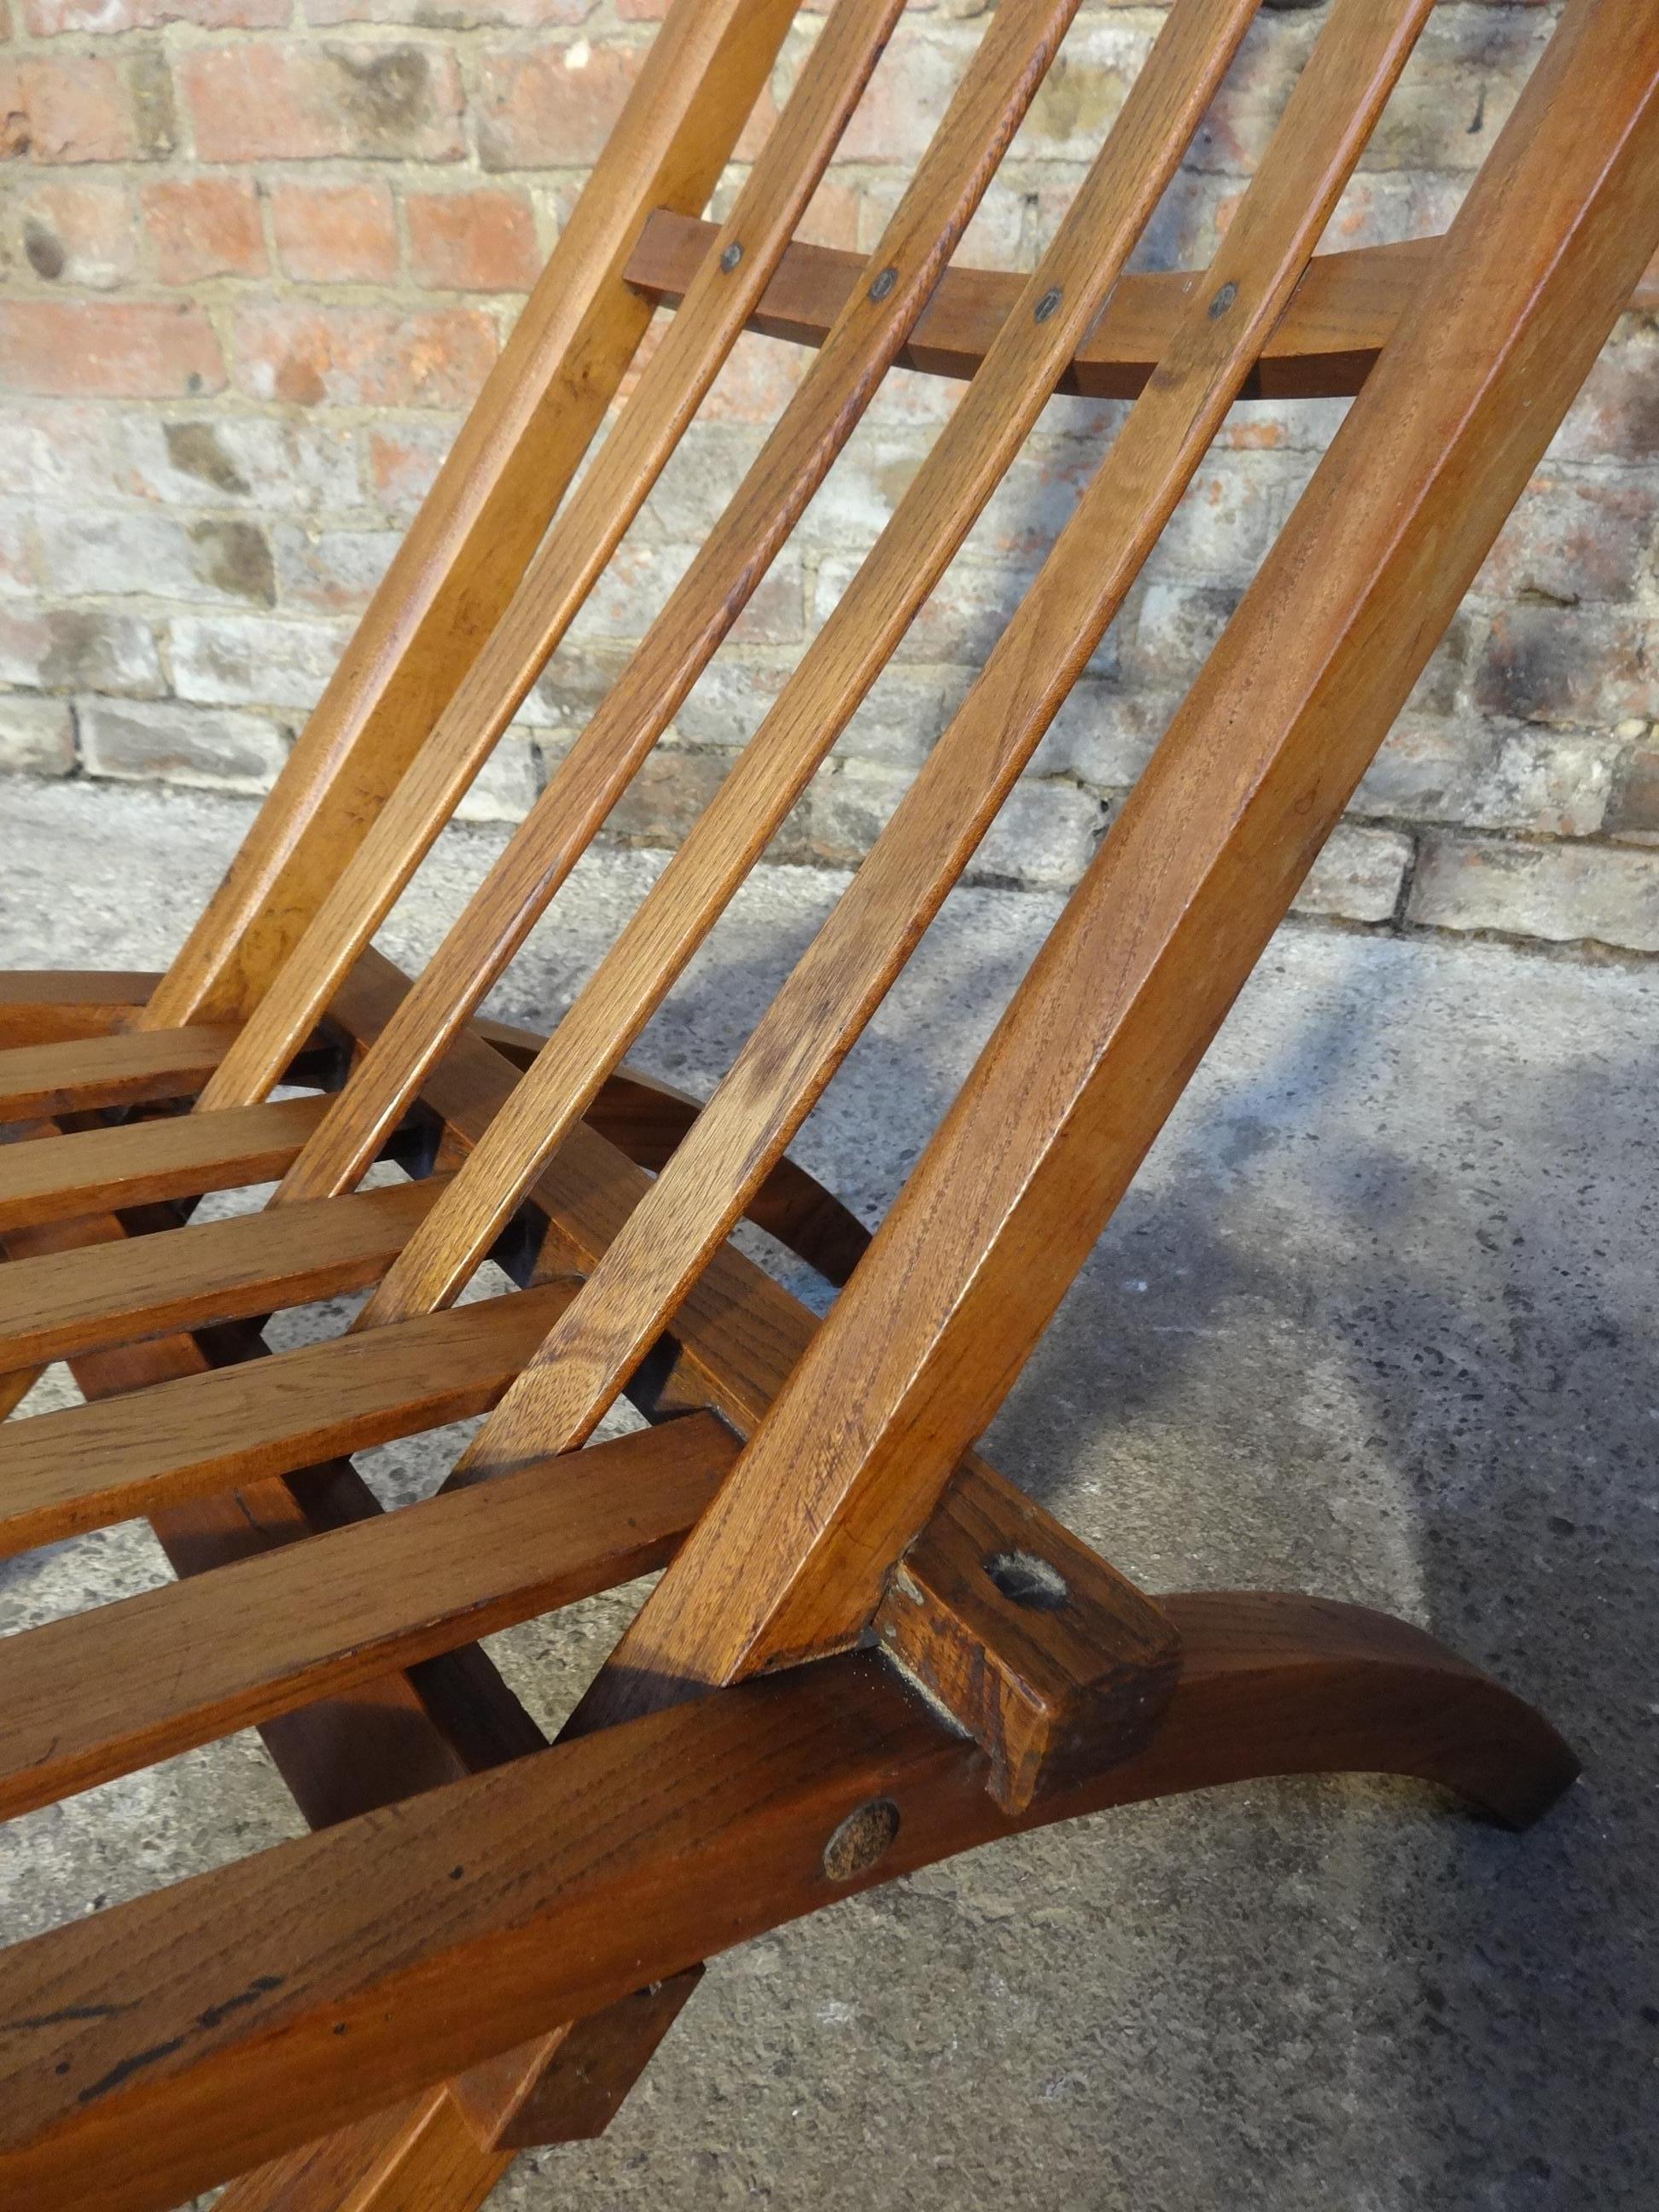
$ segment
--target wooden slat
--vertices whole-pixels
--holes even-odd
[[[799,1127],[969,859],[1116,611],[1224,418],[1241,378],[1300,275],[1428,11],[1429,0],[1344,0],[1324,29],[1219,252],[1204,297],[1194,305],[1158,378],[1138,403],[973,688],[838,905],[748,1040],[704,1113],[544,1347],[474,1441],[457,1471],[465,1477],[540,1449],[562,1449],[589,1432],[741,1208],[743,1194]],[[437,1239],[416,1237],[372,1308],[385,1312]]]
[[[727,161],[793,18],[795,0],[674,0],[546,265],[444,465],[235,860],[145,1012],[146,1024],[166,1028],[206,1018],[245,1019],[291,951],[506,608],[627,369],[653,311],[623,276],[646,216],[657,206],[700,213]]]
[[[154,974],[131,971],[0,970],[0,1048],[94,1036],[131,1027],[157,980]]]
[[[0,2086],[0,2190],[31,2212],[158,2212],[218,2179],[521,2039],[549,2017],[583,2014],[772,1926],[957,1850],[1083,1812],[1249,1777],[1324,1770],[1391,1771],[1444,1780],[1508,1818],[1531,1818],[1574,1771],[1571,1755],[1534,1712],[1416,1631],[1354,1607],[1237,1595],[1165,1601],[1186,1646],[1182,1676],[1155,1741],[1143,1754],[1010,1820],[982,1788],[982,1756],[908,1698],[881,1662],[860,1653],[743,1686],[556,1748],[64,1926],[10,1952]],[[831,1879],[824,1845],[846,1817],[875,1800],[894,1804],[899,1821],[888,1850]]]
[[[155,1032],[131,1031],[0,1050],[0,1122],[51,1118],[91,1109],[181,1097],[195,1093],[217,1066],[234,1036],[234,1030],[221,1026],[193,1026]]]
[[[483,2150],[456,2102],[441,2084],[416,2098],[283,2155],[231,2183],[216,2203],[215,2212],[477,2212],[513,2160],[514,2153]]]
[[[0,1231],[93,1211],[146,1204],[273,1179],[284,1171],[322,1117],[326,1101],[309,1095],[225,1113],[173,1117],[74,1133],[0,1147]],[[169,1033],[144,1033],[148,1043]]]
[[[556,1146],[659,1004],[823,760],[960,546],[1040,415],[1048,389],[1109,291],[1172,176],[1255,11],[1255,0],[1184,0],[1170,14],[1100,155],[964,402],[937,439],[886,528],[717,793],[580,993],[520,1090],[467,1164],[463,1182],[377,1297],[365,1325],[444,1302],[472,1270],[469,1253],[488,1247],[538,1164]],[[284,1190],[313,1197],[348,1182],[455,1024],[489,988],[501,956],[521,939],[558,878],[550,869],[531,878],[538,832],[533,820],[480,890],[399,1015],[400,1061],[379,1047],[284,1181]],[[538,833],[544,844],[559,832],[551,817]]]
[[[1241,388],[1241,399],[1353,395],[1413,301],[1442,241],[1425,237],[1315,257]],[[1124,274],[1093,327],[1080,338],[1054,389],[1099,399],[1138,397],[1164,354],[1204,271],[1182,270]],[[974,377],[1018,301],[1025,282],[1018,274],[954,265],[946,270],[896,365],[960,380]],[[858,282],[864,263],[855,252],[795,241],[785,253],[750,323],[752,331],[788,342],[817,348]],[[648,221],[629,264],[628,280],[659,305],[675,305],[706,258],[716,232],[713,223],[663,210]]]
[[[668,1424],[526,1469],[489,1489],[434,1499],[6,1638],[0,1647],[0,1819],[9,1818],[328,1694],[338,1696],[393,1667],[404,1668],[662,1566],[735,1457],[738,1439],[711,1414]]]
[[[259,1314],[356,1289],[379,1278],[437,1196],[445,1178],[384,1187],[337,1200],[198,1224],[127,1242],[19,1260],[0,1268],[0,1374],[95,1349]]]
[[[780,117],[684,302],[606,440],[437,725],[321,906],[295,955],[252,1016],[203,1097],[209,1108],[246,1103],[264,1095],[331,996],[336,985],[374,933],[523,701],[621,540],[726,359],[816,186],[866,83],[902,0],[837,0]],[[732,592],[728,623],[764,570],[758,568]]]
[[[1039,85],[1078,0],[1003,0],[964,73],[947,112],[868,265],[869,281],[850,302],[731,500],[623,672],[490,872],[488,884],[441,945],[334,1114],[283,1184],[283,1199],[348,1187],[432,1059],[459,1030],[482,992],[480,975],[499,972],[575,862],[730,629],[857,423],[941,272]]]
[[[860,1295],[835,1309],[705,1521],[618,1649],[605,1717],[656,1693],[835,1646],[857,1633],[879,1595],[882,1567],[924,1518],[964,1443],[984,1427],[1092,1245],[1339,817],[1599,350],[1659,233],[1659,9],[1574,0],[1460,214],[1422,310],[1378,365],[1205,670],[859,1270]],[[857,1376],[857,1428],[845,1419],[848,1376]]]
[[[106,1399],[0,1427],[0,1555],[14,1553],[139,1515],[148,1516],[216,1491],[264,1480],[480,1413],[496,1400],[574,1291],[572,1283],[554,1283],[426,1316],[405,1328],[331,1339],[233,1366],[205,1369]]]

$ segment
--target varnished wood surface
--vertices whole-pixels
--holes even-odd
[[[422,1502],[9,1638],[0,1657],[0,1819],[9,1818],[326,1695],[333,1695],[662,1566],[736,1455],[737,1439],[711,1414],[679,1420],[532,1468],[491,1488]]]
[[[503,1115],[492,1126],[425,1234],[413,1240],[363,1316],[365,1327],[446,1302],[488,1247],[539,1162],[556,1146],[672,987],[834,744],[952,558],[1037,419],[1048,387],[1106,297],[1169,182],[1255,11],[1255,0],[1184,0],[1172,10],[1103,149],[963,404],[939,434],[872,550],[805,653],[764,721],[563,1018]],[[530,906],[514,880],[518,854],[535,851],[534,816],[457,923],[439,960],[399,1012],[409,1030],[426,1029],[425,1065],[453,1012],[465,1011],[489,986],[501,951],[515,944],[559,878],[545,871]],[[389,1091],[384,1111],[365,1123],[356,1084],[288,1177],[287,1188],[315,1194],[307,1164],[328,1151],[331,1127],[355,1119],[365,1139],[378,1133],[404,1089]],[[441,1023],[433,1022],[433,980],[440,971],[467,979]]]
[[[557,1281],[533,1290],[464,1305],[396,1330],[332,1338],[234,1366],[205,1367],[114,1396],[0,1426],[0,1553],[9,1554],[138,1515],[148,1516],[214,1491],[290,1474],[342,1453],[361,1450],[481,1412],[501,1394],[574,1287]]]
[[[982,1756],[912,1702],[878,1660],[854,1654],[659,1712],[243,1861],[33,1940],[11,1953],[0,2077],[0,2185],[36,2212],[97,2203],[109,2212],[151,2212],[222,2176],[521,2039],[556,2013],[575,2017],[769,1927],[953,1851],[1057,1818],[1249,1777],[1328,1770],[1401,1771],[1450,1784],[1504,1818],[1533,1818],[1573,1777],[1571,1756],[1530,1710],[1407,1626],[1346,1606],[1236,1594],[1164,1601],[1184,1643],[1183,1672],[1153,1742],[1139,1756],[1011,1821],[984,1790]],[[846,1817],[875,1800],[896,1808],[897,1832],[886,1854],[838,1881],[823,1871],[824,1846]]]
[[[0,969],[0,1049],[98,1036],[131,1027],[157,979],[153,973],[125,970],[86,971]]]
[[[0,1270],[0,1372],[40,1365],[80,1352],[339,1295],[379,1278],[442,1188],[442,1178],[392,1185],[273,1213],[270,1211],[185,1227],[112,1246],[102,1243],[13,1261]]]
[[[198,1026],[152,1032],[135,1031],[66,1039],[58,1042],[15,1046],[0,1053],[0,1122],[51,1118],[89,1109],[183,1097],[197,1091],[219,1063],[235,1033],[224,1026]]]
[[[0,1233],[30,1224],[264,1182],[283,1172],[324,1114],[325,1101],[309,1095],[228,1113],[153,1120],[0,1147]],[[167,1032],[144,1033],[145,1043]]]
[[[1408,310],[1441,242],[1432,238],[1403,240],[1314,258],[1241,389],[1242,399],[1350,396],[1359,389],[1377,354]],[[1133,398],[1144,388],[1203,277],[1202,270],[1130,273],[1120,278],[1103,313],[1077,345],[1054,389],[1100,398]],[[946,270],[897,362],[899,367],[960,380],[974,376],[1016,307],[1025,281],[1015,273],[953,266]],[[749,325],[763,335],[816,348],[857,282],[863,263],[854,252],[795,241],[785,253]],[[683,295],[711,249],[715,225],[663,210],[648,220],[629,264],[628,280],[656,303],[674,305]]]
[[[658,207],[701,213],[771,69],[794,13],[795,0],[675,0],[543,272],[424,502],[234,864],[144,1012],[146,1024],[169,1028],[208,1016],[243,1020],[259,1001],[502,614],[633,357],[653,309],[624,280],[623,270],[647,213]]]

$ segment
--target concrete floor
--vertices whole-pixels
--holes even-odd
[[[1297,1586],[1401,1611],[1543,1704],[1584,1753],[1588,1779],[1528,1838],[1485,1829],[1415,1788],[1360,1782],[1262,1785],[1106,1816],[961,1859],[720,1960],[605,2142],[524,2159],[492,2201],[496,2212],[765,2203],[829,2212],[1609,2212],[1659,2203],[1659,1971],[1656,1970],[1655,1374],[1654,1158],[1659,1131],[1659,973],[1302,928],[1280,937],[994,1431],[992,1455],[1148,1587]],[[11,964],[143,964],[164,959],[242,830],[246,808],[94,787],[0,786],[0,956]],[[1055,909],[1034,896],[977,891],[956,899],[802,1138],[798,1154],[872,1218],[889,1199]],[[278,1839],[296,1824],[257,1741],[241,1737],[15,1824],[0,1839],[4,1931],[17,1936]],[[676,1079],[707,1086],[837,888],[830,876],[774,870],[755,882],[638,1055]],[[586,866],[520,963],[499,1003],[521,1018],[549,1021],[659,860],[611,854]],[[0,1581],[0,1624],[11,1628],[160,1578],[148,1537],[128,1528],[11,1565]],[[552,1721],[617,1630],[617,1597],[497,1640],[501,1663]],[[394,916],[388,949],[416,954],[498,841],[458,834]],[[373,1455],[388,1495],[435,1479],[438,1449]]]

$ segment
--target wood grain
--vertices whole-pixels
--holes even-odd
[[[734,1458],[738,1440],[711,1414],[670,1423],[531,1468],[483,1493],[434,1498],[7,1638],[0,1660],[0,1819],[10,1818],[327,1695],[341,1696],[394,1668],[401,1669],[662,1566]]]
[[[1359,389],[1381,349],[1409,308],[1441,242],[1430,238],[1400,240],[1315,258],[1241,387],[1241,399],[1350,396]],[[1129,271],[1121,276],[1095,324],[1081,337],[1054,387],[1060,392],[1109,399],[1133,398],[1143,390],[1205,275],[1204,270]],[[973,378],[1015,310],[1025,284],[1019,274],[952,265],[945,274],[895,365],[960,380]],[[769,337],[816,348],[859,280],[863,261],[850,251],[796,241],[785,252],[748,325]],[[658,304],[675,304],[712,248],[715,225],[664,210],[648,219],[629,264],[628,280]]]

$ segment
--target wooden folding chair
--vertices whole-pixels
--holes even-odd
[[[1520,1825],[1570,1783],[1572,1754],[1537,1714],[1413,1627],[1350,1607],[1260,1593],[1148,1599],[1006,1483],[972,1449],[1114,1209],[1428,657],[1659,240],[1659,0],[1574,0],[1444,238],[1312,258],[1431,0],[1336,0],[1210,269],[1165,276],[1123,272],[1249,24],[1255,0],[1177,0],[1075,201],[1029,279],[952,268],[950,257],[1060,43],[1077,0],[1004,0],[870,259],[792,242],[901,0],[837,0],[724,223],[700,216],[790,22],[794,0],[679,0],[501,362],[244,849],[166,975],[12,976],[0,1002],[0,1366],[9,1411],[45,1362],[68,1360],[88,1402],[0,1431],[0,1523],[14,1552],[142,1515],[179,1579],[9,1640],[0,1705],[0,1807],[15,1814],[254,1723],[315,1833],[23,1942],[6,1954],[0,2197],[15,2207],[161,2207],[233,2174],[222,2212],[477,2206],[515,2153],[602,2129],[716,1950],[925,1863],[1041,1822],[1250,1776],[1368,1769],[1426,1778]],[[873,1241],[785,1150],[974,851],[1240,398],[1353,393],[1347,417],[1127,803]],[[705,1106],[629,1073],[623,1057],[824,758],[1057,389],[1135,399],[1041,571],[880,839]],[[481,1019],[478,1005],[686,698],[893,363],[968,380],[921,470],[714,799],[545,1042]],[[419,979],[410,984],[369,942],[579,608],[744,328],[817,349],[760,454],[628,666]],[[550,1747],[473,1640],[662,1565],[666,1571]],[[436,1498],[383,1512],[346,1454],[494,1407]],[[845,1289],[821,1323],[726,1240],[747,1215]],[[346,1334],[269,1354],[260,1328],[273,1310],[374,1285]],[[580,483],[575,471],[661,304],[678,311]],[[264,1211],[191,1224],[201,1194],[280,1176]],[[587,1442],[623,1392],[649,1425]],[[492,1255],[518,1287],[453,1303]]]

